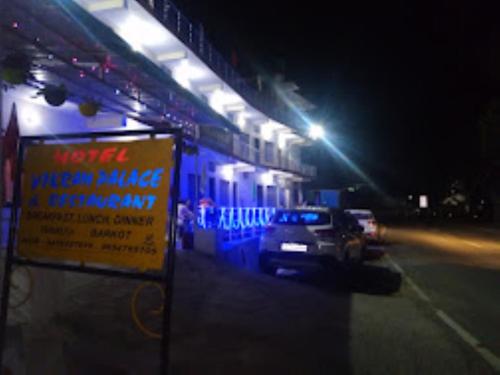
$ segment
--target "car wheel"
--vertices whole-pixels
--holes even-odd
[[[263,273],[275,276],[277,269],[277,267],[272,265],[269,260],[268,256],[264,254],[260,254],[259,257],[259,268]]]
[[[368,253],[367,246],[368,245],[364,244],[360,252],[360,255],[359,264],[362,264],[368,257]]]
[[[353,258],[349,250],[345,250],[344,258],[342,262],[342,265],[345,271],[349,272],[349,273],[358,269],[361,265],[363,261],[364,252],[363,248],[360,257]]]

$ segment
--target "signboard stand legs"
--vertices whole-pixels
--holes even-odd
[[[0,372],[3,371],[3,357],[10,290],[11,277],[13,265],[20,265],[64,271],[69,271],[147,281],[153,281],[161,283],[166,295],[163,302],[162,331],[160,357],[160,375],[168,374],[169,368],[170,326],[176,244],[177,205],[180,186],[180,171],[183,141],[181,131],[176,129],[161,129],[163,130],[112,132],[89,133],[75,134],[65,134],[37,137],[22,137],[18,151],[18,158],[13,204],[11,212],[8,244],[3,277],[2,291],[0,311]],[[47,140],[58,141],[69,139],[104,139],[108,137],[119,137],[148,135],[152,138],[158,135],[172,136],[174,140],[174,161],[172,166],[173,178],[169,178],[170,190],[170,198],[168,221],[168,243],[166,256],[163,260],[163,270],[159,273],[155,273],[130,270],[116,269],[88,266],[84,262],[76,263],[43,261],[20,256],[15,253],[15,246],[19,247],[19,228],[24,220],[19,221],[18,216],[21,205],[21,172],[23,168],[25,153],[25,145]],[[29,199],[24,198],[23,205]]]
[[[5,345],[5,338],[7,319],[8,307],[10,292],[10,285],[14,253],[14,245],[17,227],[17,222],[18,210],[20,199],[20,195],[21,175],[24,150],[23,144],[21,143],[18,148],[17,164],[16,169],[15,183],[13,197],[13,203],[11,209],[7,249],[7,253],[5,261],[4,271],[2,283],[2,291],[0,311],[0,371],[3,372],[3,356]]]
[[[175,164],[173,180],[173,188],[171,192],[172,199],[171,202],[171,211],[169,217],[169,227],[168,229],[169,237],[164,277],[165,295],[163,309],[162,335],[161,344],[161,354],[160,373],[164,375],[168,374],[169,359],[170,331],[171,310],[172,306],[174,278],[175,264],[177,212],[178,199],[180,192],[180,168],[182,156],[182,137],[176,137],[175,150]]]

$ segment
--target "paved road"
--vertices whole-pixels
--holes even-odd
[[[349,279],[317,270],[305,272],[281,271],[274,277],[220,263],[202,255],[188,252],[178,254],[172,326],[172,374],[320,374],[454,374],[495,374],[489,364],[458,335],[437,317],[431,305],[423,301],[408,282],[401,283],[401,278],[388,259],[396,260],[418,283],[420,279],[412,267],[434,267],[435,258],[422,256],[411,246],[403,244],[389,247],[391,256],[369,262],[359,273]],[[21,339],[28,374],[155,374],[158,363],[158,342],[144,337],[133,324],[130,315],[130,298],[138,283],[114,279],[66,274],[63,281],[58,280],[59,292],[57,314],[47,322],[33,324],[29,318],[29,307],[10,313],[10,323],[23,331]],[[157,305],[158,293],[145,294],[144,304]],[[37,273],[37,283],[43,281],[43,290],[48,288],[50,278],[42,272]],[[434,301],[439,299],[422,282],[422,287]],[[151,326],[158,322],[158,314],[149,316]],[[442,309],[454,317],[453,308],[443,305]],[[32,303],[41,300],[34,296],[41,291],[39,287],[34,294]],[[442,299],[460,299],[459,295],[454,294]],[[492,300],[489,308],[494,309]]]
[[[500,372],[500,231],[489,228],[449,227],[445,229],[429,228],[412,229],[408,228],[389,228],[388,237],[394,244],[386,249],[397,265],[403,269],[417,293],[434,311],[439,313],[440,319],[488,362]]]

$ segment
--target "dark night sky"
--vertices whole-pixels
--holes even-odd
[[[295,4],[282,0],[269,1],[179,0],[175,2],[191,19],[203,23],[208,36],[227,57],[234,49],[239,57],[241,69],[250,77],[251,71],[269,73],[284,71],[286,78],[298,82],[302,94],[319,106],[313,115],[327,125],[336,145],[387,191],[434,190],[453,177],[468,177],[477,168],[478,146],[477,118],[479,108],[495,90],[492,72],[493,35],[498,29],[493,2],[454,0],[418,1],[327,1],[312,0]],[[315,157],[320,161],[321,186],[336,186],[361,180],[337,158],[325,163],[327,148],[314,150]]]

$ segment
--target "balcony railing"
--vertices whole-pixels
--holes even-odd
[[[229,241],[255,237],[261,234],[264,227],[269,224],[276,209],[273,207],[221,207],[217,208],[200,206],[198,209],[197,222],[197,226],[202,229],[220,231],[223,241]]]
[[[240,140],[239,135],[233,135],[232,141],[232,145],[227,147],[226,150],[232,150],[232,154],[239,159],[246,161],[250,163],[292,172],[311,178],[316,177],[316,169],[314,166],[305,164],[298,159],[292,158],[288,152],[284,151],[280,154],[273,153],[272,159],[265,160],[261,154],[261,150],[251,146],[251,144]],[[218,141],[217,146],[222,145]]]
[[[227,61],[220,52],[218,52],[210,42],[206,39],[203,27],[192,23],[173,3],[167,0],[137,0],[147,9],[169,30],[187,46],[201,59],[222,79],[245,99],[249,104],[278,121],[287,124],[296,124],[298,120],[294,114],[288,109],[285,103],[281,100],[271,90],[259,91],[248,84],[247,80],[240,75]]]
[[[315,166],[302,163],[302,170],[301,174],[308,177],[313,178],[317,176],[317,170]]]

